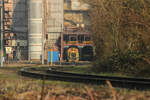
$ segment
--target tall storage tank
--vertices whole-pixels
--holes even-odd
[[[40,58],[42,54],[42,0],[28,0],[28,59],[31,60],[40,60]]]
[[[54,48],[56,43],[57,43],[58,39],[60,36],[60,34],[63,30],[64,14],[64,0],[47,0],[47,31],[48,35],[47,48]]]

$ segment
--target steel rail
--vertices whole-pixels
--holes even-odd
[[[19,72],[20,75],[34,78],[38,78],[43,79],[44,76],[44,79],[53,80],[67,81],[74,82],[79,82],[92,84],[96,84],[100,85],[99,84],[103,85],[107,83],[106,82],[108,79],[114,87],[119,87],[135,89],[149,89],[150,87],[150,79],[139,78],[135,78],[119,77],[104,76],[90,75],[84,74],[80,74],[65,72],[57,71],[53,69],[48,70],[41,72],[37,72],[35,71],[40,71],[39,69],[33,68],[24,68],[26,69],[21,69]]]
[[[130,81],[142,82],[146,82],[150,83],[150,79],[146,78],[137,78],[123,77],[107,76],[92,75],[86,74],[81,74],[66,72],[61,71],[57,71],[54,69],[49,69],[48,71],[47,69],[47,74],[57,74],[61,75],[65,76],[63,75],[68,76],[66,75],[73,76],[85,77],[90,78],[98,78],[112,80],[118,80],[121,81],[119,80]]]

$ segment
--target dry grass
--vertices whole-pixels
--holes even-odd
[[[0,69],[0,100],[110,100],[114,100],[114,95],[117,94],[117,99],[120,100],[150,100],[150,91],[141,91],[121,89],[114,89],[109,83],[109,86],[101,86],[91,85],[85,86],[85,84],[74,83],[55,81],[48,81],[42,82],[42,80],[35,80],[18,76],[17,77],[16,70],[14,70]],[[113,94],[113,91],[115,91],[115,94]],[[43,95],[42,99],[41,99],[41,95]],[[43,93],[42,90],[42,86],[43,88]],[[43,85],[44,83],[44,87]]]
[[[89,86],[75,87],[70,84],[71,85],[64,85],[64,86],[61,84],[46,84],[45,87],[43,97],[43,99],[41,99],[42,82],[40,80],[40,84],[39,85],[39,81],[31,80],[17,80],[19,81],[13,80],[0,80],[0,100],[114,100],[113,98],[112,89],[106,86]],[[132,91],[120,89],[116,89],[116,92],[118,96],[118,100],[150,100],[150,91],[136,91],[132,90]],[[76,85],[78,85],[77,83]]]
[[[106,82],[108,86],[109,86],[112,91],[113,96],[113,100],[118,100],[117,92],[115,90],[112,86],[111,82],[107,80]]]

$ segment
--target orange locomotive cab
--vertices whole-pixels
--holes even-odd
[[[68,48],[67,55],[67,57],[69,62],[78,62],[79,60],[79,52],[78,48],[72,47],[70,48]]]

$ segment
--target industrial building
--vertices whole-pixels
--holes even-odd
[[[60,52],[60,54],[63,54],[64,46],[62,48],[61,39],[60,41],[61,34],[64,34],[64,32],[69,33],[68,30],[79,29],[82,27],[82,31],[87,32],[88,34],[89,20],[87,15],[88,13],[89,5],[85,3],[81,0],[4,0],[3,6],[4,6],[3,12],[4,18],[3,16],[4,32],[3,36],[4,38],[4,54],[5,60],[21,60],[38,61],[42,59],[44,56],[44,60],[48,61],[48,55],[51,50]]]

